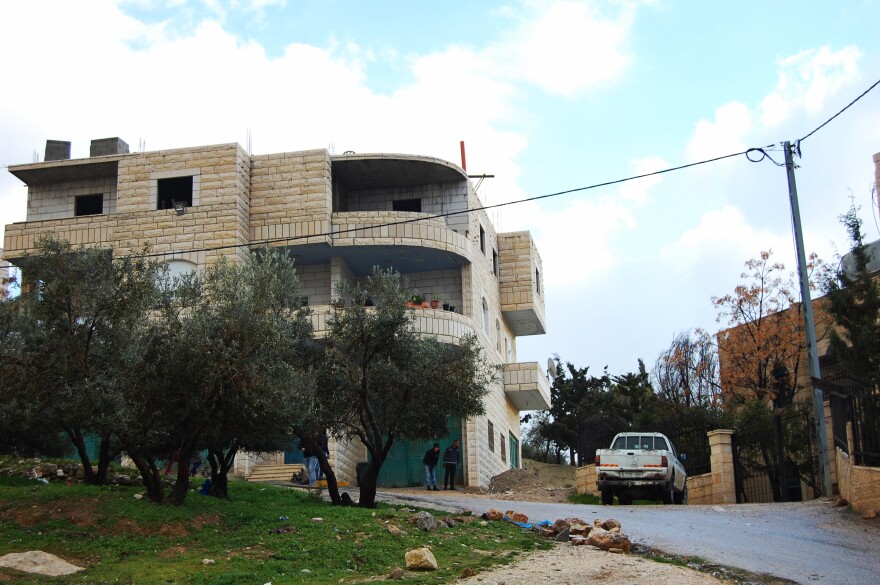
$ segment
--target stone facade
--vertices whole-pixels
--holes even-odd
[[[385,154],[333,155],[322,149],[252,156],[236,143],[129,154],[119,139],[107,139],[110,154],[11,166],[8,170],[28,185],[27,221],[5,226],[5,257],[14,261],[33,249],[37,237],[48,232],[77,244],[106,247],[121,255],[148,246],[175,267],[204,267],[223,257],[241,261],[253,249],[267,245],[285,249],[296,258],[302,294],[312,309],[316,336],[325,335],[336,283],[362,281],[374,266],[394,268],[428,299],[437,298],[456,307],[455,311],[415,309],[415,326],[424,333],[454,344],[465,334],[476,334],[490,362],[502,371],[485,402],[486,414],[463,422],[462,439],[465,482],[469,485],[487,485],[491,477],[510,468],[512,443],[519,461],[520,411],[549,407],[549,382],[536,362],[516,363],[516,336],[545,333],[541,258],[528,232],[497,234],[465,172],[456,165],[431,157]],[[331,458],[341,479],[354,482],[356,464],[367,456],[362,444],[333,442]],[[283,463],[283,453],[240,456],[235,471],[246,475],[254,465]],[[88,216],[76,197],[91,197]]]

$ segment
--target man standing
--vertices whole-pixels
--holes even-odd
[[[456,490],[454,484],[457,467],[461,459],[458,440],[454,440],[451,446],[446,449],[443,455],[443,466],[445,467],[444,484],[444,489]]]
[[[304,463],[308,472],[309,480],[309,487],[315,487],[318,473],[318,459],[314,449],[314,441],[303,441],[301,447],[304,459]]]
[[[432,448],[427,451],[423,459],[423,463],[425,467],[425,475],[426,487],[428,491],[437,491],[438,489],[436,483],[436,467],[439,461],[440,453],[440,447],[439,443],[434,443]]]

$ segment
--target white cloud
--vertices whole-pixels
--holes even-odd
[[[607,84],[620,78],[632,62],[629,47],[629,39],[635,15],[635,4],[602,5],[607,11],[601,10],[599,3],[557,1],[550,3],[527,3],[524,7],[531,12],[508,37],[485,52],[485,58],[506,77],[513,80],[523,80],[536,85],[548,93],[568,96]],[[615,9],[617,13],[609,16],[604,13]]]
[[[684,232],[676,241],[661,248],[659,256],[671,272],[678,275],[705,275],[723,267],[725,272],[729,274],[749,258],[757,257],[761,251],[772,249],[778,258],[789,266],[794,254],[788,251],[791,247],[791,236],[749,226],[740,209],[728,205],[718,210],[709,211],[702,216],[696,226]]]
[[[692,138],[686,150],[686,157],[689,162],[694,162],[745,150],[746,146],[744,140],[752,128],[752,118],[747,105],[735,102],[731,102],[716,108],[714,121],[702,120],[698,121]]]
[[[588,191],[564,196],[563,205],[547,212],[548,205],[538,206],[535,202],[505,208],[502,225],[505,232],[528,228],[539,243],[547,285],[584,285],[601,281],[602,275],[620,261],[621,243],[632,238],[632,232],[638,228],[637,212],[649,201],[649,191],[660,183],[662,177],[654,176],[622,184],[612,194],[602,194],[598,191]],[[668,167],[668,163],[663,159],[652,157],[631,162],[632,175],[641,174]]]
[[[778,82],[776,88],[762,101],[760,109],[762,123],[768,128],[777,126],[787,121],[795,110],[802,110],[811,115],[821,113],[827,100],[832,97],[841,89],[859,78],[858,63],[863,53],[853,45],[834,51],[829,47],[825,46],[818,49],[806,50],[778,61]]]

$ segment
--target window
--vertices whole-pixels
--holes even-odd
[[[488,338],[489,332],[489,323],[488,308],[485,298],[482,301],[482,307],[483,329]]]
[[[496,330],[495,334],[496,340],[496,348],[499,352],[500,354],[501,350],[501,341],[500,324],[498,320],[496,318],[495,326],[496,324]]]
[[[489,451],[494,453],[494,427],[492,422],[488,420],[488,431]]]
[[[173,209],[175,202],[179,203],[183,202],[187,208],[193,205],[193,176],[181,176],[183,177],[166,178],[157,180],[157,209]]]
[[[414,199],[396,200],[392,202],[392,211],[413,212],[422,212],[421,203],[421,199]]]
[[[509,338],[505,336],[505,350],[506,362],[511,363],[512,363],[512,357],[511,344]]]
[[[493,263],[493,268],[492,266],[493,273],[496,277],[499,276],[498,256],[497,252],[493,249],[492,257]]]
[[[501,457],[502,462],[506,462],[506,449],[503,432],[501,433],[499,437],[499,442]]]
[[[481,225],[479,229],[480,245],[480,249],[484,256],[486,255],[485,235],[485,231]]]
[[[538,269],[536,267],[535,272],[536,292],[540,297],[541,291],[541,286],[540,273]]]
[[[77,216],[95,215],[103,213],[103,194],[94,194],[92,195],[83,195],[75,197],[74,206],[74,215]]]

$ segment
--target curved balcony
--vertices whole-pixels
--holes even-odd
[[[443,343],[457,344],[462,337],[475,332],[470,318],[457,313],[436,309],[417,309],[412,309],[414,318],[413,323],[416,330],[422,333],[433,336]],[[316,338],[325,336],[329,328],[328,322],[335,309],[329,305],[319,305],[311,307],[312,313],[311,317]]]
[[[358,268],[360,255],[371,265],[379,261],[403,273],[455,269],[471,261],[471,243],[465,236],[450,228],[442,218],[431,217],[431,214],[399,211],[356,211],[333,213],[331,220],[333,233],[332,244],[335,248],[348,248],[338,252],[358,275],[364,271]],[[409,223],[401,223],[418,217],[425,218]]]

